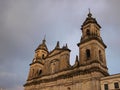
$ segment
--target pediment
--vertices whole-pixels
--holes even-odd
[[[62,52],[62,50],[58,49],[60,50],[55,50],[51,51],[49,55],[47,56],[50,57],[56,55]]]

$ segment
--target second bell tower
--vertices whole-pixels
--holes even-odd
[[[89,71],[87,72],[98,71],[102,73],[102,75],[107,76],[108,74],[108,72],[106,62],[105,50],[106,46],[103,41],[101,37],[100,32],[101,27],[97,22],[95,18],[93,18],[91,13],[89,12],[87,17],[83,24],[82,24],[81,28],[82,34],[81,38],[80,43],[78,43],[79,50],[79,54],[80,62],[79,60],[80,66],[84,66],[84,70]]]

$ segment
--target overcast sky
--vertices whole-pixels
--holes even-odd
[[[30,64],[32,60],[34,55],[34,51],[41,42],[41,41],[44,37],[45,34],[46,36],[46,42],[50,52],[55,46],[57,41],[61,41],[60,42],[61,47],[67,43],[68,43],[68,47],[72,50],[70,60],[71,64],[74,64],[76,54],[77,56],[78,54],[78,48],[76,44],[80,41],[81,33],[81,32],[80,28],[83,22],[86,18],[88,13],[88,8],[90,8],[93,15],[101,26],[101,33],[103,40],[107,46],[106,53],[107,62],[109,70],[109,73],[112,74],[120,73],[120,37],[120,0],[0,0],[0,87],[5,88],[8,90],[23,90],[23,83],[24,85],[27,78],[27,77],[29,69],[29,64]]]

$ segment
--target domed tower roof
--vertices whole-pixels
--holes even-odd
[[[88,16],[84,22],[83,21],[82,29],[83,27],[83,26],[88,25],[86,24],[92,23],[96,24],[100,29],[101,27],[97,22],[95,18],[93,18],[91,13],[89,9],[89,11]]]
[[[48,49],[45,42],[47,41],[44,39],[43,38],[42,44],[39,45],[35,51],[40,50],[38,49],[44,50],[48,52]]]

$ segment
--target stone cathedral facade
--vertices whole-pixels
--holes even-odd
[[[66,45],[61,48],[59,44],[59,42],[57,42],[56,47],[50,52],[49,53],[46,43],[46,41],[45,38],[35,51],[35,55],[33,59],[31,65],[30,63],[30,68],[27,81],[26,82],[24,85],[24,90],[109,90],[109,84],[108,82],[111,81],[111,75],[109,75],[107,66],[106,61],[106,56],[105,51],[106,47],[107,47],[103,41],[101,36],[100,33],[101,26],[98,23],[95,18],[93,18],[91,13],[89,12],[87,17],[85,21],[83,23],[81,27],[82,36],[81,37],[80,41],[77,45],[79,49],[79,56],[76,56],[75,64],[72,67],[69,62],[71,49],[69,49],[67,45]],[[117,81],[115,82],[118,82],[118,86],[119,86],[120,80],[120,74],[116,75],[113,75],[114,82],[116,79]],[[107,83],[105,80],[108,80]],[[117,80],[116,78],[117,75]]]

